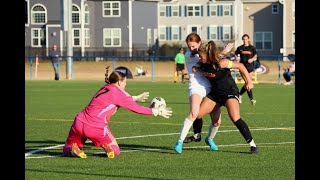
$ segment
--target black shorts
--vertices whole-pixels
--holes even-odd
[[[210,92],[207,96],[208,98],[222,106],[225,106],[226,101],[231,98],[234,98],[238,100],[239,102],[239,91],[238,93],[224,94],[218,95]]]
[[[176,66],[176,70],[179,71],[185,70],[184,69],[184,64],[178,64],[177,62]]]
[[[248,72],[249,73],[253,72],[255,70],[253,64],[253,62],[249,64],[245,64],[245,66]]]

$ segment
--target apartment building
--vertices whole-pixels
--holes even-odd
[[[269,55],[277,55],[281,53],[285,55],[294,54],[295,50],[295,0],[289,0],[123,0],[119,1],[93,0],[70,0],[72,7],[71,13],[64,0],[25,0],[26,13],[25,20],[25,39],[26,55],[36,51],[44,53],[55,43],[65,51],[67,45],[68,27],[68,19],[72,21],[72,47],[76,55],[102,54],[107,55],[145,55],[147,50],[155,46],[160,47],[165,44],[185,47],[185,37],[191,32],[197,32],[204,42],[214,40],[218,45],[222,46],[229,42],[234,42],[236,47],[242,44],[241,35],[248,34],[252,43],[260,54]]]

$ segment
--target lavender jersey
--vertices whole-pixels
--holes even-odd
[[[116,112],[119,107],[122,107],[139,114],[152,115],[152,109],[140,105],[134,101],[132,97],[125,91],[112,84],[105,84],[94,96],[86,107],[82,111],[77,114],[76,118],[84,123],[97,127],[105,127],[109,122],[112,115]]]
[[[186,61],[185,61],[188,72],[189,78],[189,96],[190,96],[195,93],[197,93],[203,97],[209,93],[211,86],[210,82],[208,80],[203,74],[202,72],[193,72],[192,69],[192,67],[196,66],[197,67],[201,66],[198,63],[199,59],[199,55],[197,54],[196,53],[194,57],[191,57],[191,51],[189,50],[185,53],[185,57]]]

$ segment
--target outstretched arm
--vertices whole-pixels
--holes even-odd
[[[220,67],[223,68],[230,68],[228,69],[234,68],[239,69],[240,72],[243,76],[243,78],[245,82],[245,86],[248,91],[249,91],[254,87],[252,81],[252,79],[251,79],[249,74],[247,70],[243,64],[238,62],[234,62],[227,59],[224,59],[220,61]]]
[[[221,58],[222,58],[229,52],[231,52],[229,51],[233,48],[234,44],[235,43],[228,43],[223,50],[218,56]]]
[[[145,102],[145,100],[147,100],[149,96],[149,92],[144,92],[141,94],[136,96],[132,96],[133,100],[137,102],[137,101],[141,102]]]

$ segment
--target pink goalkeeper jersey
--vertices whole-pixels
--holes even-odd
[[[140,105],[134,101],[132,97],[126,92],[122,90],[116,86],[112,84],[106,84],[97,92],[90,102],[82,111],[77,114],[76,118],[84,123],[88,124],[92,126],[101,127],[105,127],[109,122],[112,115],[116,112],[119,107],[123,107],[131,111],[139,114],[152,115],[152,108],[148,108]]]

